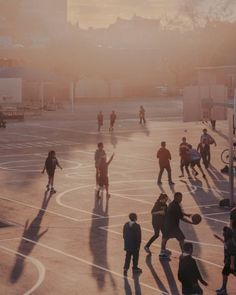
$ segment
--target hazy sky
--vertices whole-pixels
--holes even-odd
[[[149,18],[162,18],[163,20],[170,19],[181,19],[185,22],[187,18],[186,14],[190,14],[200,20],[207,16],[210,18],[219,19],[226,19],[230,21],[236,21],[236,0],[68,0],[69,8],[69,16],[71,21],[74,22],[79,21],[80,27],[87,27],[91,26],[96,27],[106,27],[115,21],[117,17],[128,18],[132,17],[134,14]]]

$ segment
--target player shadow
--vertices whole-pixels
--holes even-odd
[[[150,131],[147,125],[145,124],[140,124],[141,128],[142,128],[142,132],[147,136],[150,136]]]
[[[117,143],[118,145],[118,140],[113,130],[112,132],[111,130],[110,135],[110,142],[114,149],[115,147],[116,149]]]
[[[111,273],[96,267],[96,265],[102,268],[109,269],[108,259],[107,255],[107,242],[108,232],[106,229],[109,223],[109,216],[108,212],[109,208],[109,199],[102,197],[98,198],[95,193],[94,204],[93,213],[94,213],[91,224],[90,230],[89,241],[89,245],[90,249],[93,259],[92,271],[92,275],[96,280],[98,289],[102,290],[105,286],[106,280],[106,276],[109,276],[113,290],[113,292],[116,292],[117,287],[114,279]],[[101,215],[100,219],[97,215]],[[105,202],[105,207],[103,206]]]
[[[23,272],[25,263],[25,260],[30,254],[40,239],[48,230],[48,228],[43,231],[39,234],[41,224],[48,205],[52,195],[48,192],[45,192],[45,193],[41,208],[39,211],[37,215],[29,225],[29,220],[25,221],[24,231],[22,235],[22,238],[17,250],[17,252],[20,254],[16,254],[16,258],[15,263],[11,272],[10,279],[11,283],[16,283],[20,278]]]
[[[130,295],[134,294],[135,295],[142,295],[142,292],[139,280],[140,276],[140,274],[133,274],[134,289],[134,293],[133,294],[131,286],[130,284],[130,280],[126,277],[124,277],[124,285],[125,295]]]
[[[166,192],[164,188],[162,187],[165,186],[165,183],[164,185],[162,184],[158,184],[157,182],[157,185],[159,189],[161,192],[161,193],[165,193],[166,195]],[[168,185],[169,188],[173,194],[176,192],[175,187],[175,185],[170,185],[166,183],[166,185]]]
[[[221,172],[220,172],[212,165],[211,164],[208,170],[208,174],[209,176],[212,180],[216,188],[220,190],[227,190],[228,188],[228,181],[226,181]]]
[[[168,284],[170,289],[170,294],[180,295],[180,293],[177,286],[176,281],[171,268],[170,266],[169,259],[159,259],[162,266],[167,279]]]
[[[168,291],[158,276],[156,271],[153,266],[152,261],[152,254],[151,256],[150,254],[146,256],[146,263],[153,277],[154,278],[158,288],[162,291],[163,291],[163,295],[164,294],[168,293]]]
[[[224,134],[221,130],[214,130],[215,134],[216,133],[221,137],[228,141],[228,136]]]
[[[124,277],[124,285],[125,295],[132,295],[133,294],[132,291],[129,281],[127,277]]]
[[[193,192],[191,186],[187,183],[186,182],[186,187],[196,204],[199,205],[200,214],[205,215],[203,214],[208,213],[209,208],[204,206],[206,203],[206,199],[209,204],[215,203],[216,199],[218,200],[214,194],[208,182],[207,189],[206,191],[200,189],[202,186],[202,181],[198,179],[197,181],[192,180],[190,181],[191,185],[196,185],[200,188],[198,190]],[[183,229],[188,232],[187,240],[193,241],[194,247],[194,254],[196,253],[195,257],[201,257],[201,252],[202,247],[196,234],[195,227],[199,225],[195,225],[185,224],[183,221]],[[201,273],[202,273],[203,277],[208,277],[208,273],[207,272],[204,264],[201,260],[197,260],[198,265]],[[206,219],[205,219],[209,226],[212,230],[212,235],[213,235],[215,228],[215,224],[213,224],[210,220]],[[190,213],[195,214],[194,209],[191,209]],[[204,178],[203,181],[207,181]]]

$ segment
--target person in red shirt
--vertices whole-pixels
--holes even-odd
[[[170,185],[174,185],[174,183],[172,180],[171,173],[171,169],[170,165],[171,155],[169,150],[167,149],[166,148],[166,142],[162,141],[164,142],[161,142],[161,147],[157,152],[157,158],[159,159],[159,163],[160,169],[158,177],[157,184],[160,185],[162,184],[161,179],[165,168],[168,174],[168,180]]]

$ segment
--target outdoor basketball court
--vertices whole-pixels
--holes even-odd
[[[53,113],[49,119],[10,123],[5,130],[0,130],[0,179],[1,183],[0,200],[0,215],[1,227],[0,232],[1,270],[0,283],[1,289],[0,294],[89,294],[125,295],[138,294],[148,295],[155,294],[181,294],[181,287],[177,277],[178,264],[180,251],[177,241],[171,239],[166,246],[173,252],[170,260],[159,260],[160,238],[151,245],[152,255],[147,255],[143,247],[152,234],[151,217],[150,211],[160,192],[165,192],[172,201],[174,192],[179,191],[183,193],[183,208],[188,213],[201,213],[203,220],[199,225],[182,224],[186,238],[194,243],[194,253],[203,276],[210,285],[205,289],[205,294],[215,294],[215,290],[221,286],[221,271],[223,263],[223,245],[213,237],[214,233],[221,234],[223,226],[229,223],[229,210],[217,207],[219,200],[224,197],[228,197],[228,176],[219,173],[223,166],[220,159],[221,151],[227,147],[227,121],[217,122],[217,132],[211,132],[210,127],[199,123],[182,123],[180,114],[176,119],[176,104],[171,105],[172,112],[169,118],[163,117],[163,108],[154,101],[147,106],[147,126],[140,126],[135,116],[139,105],[133,102],[124,110],[122,104],[114,106],[119,117],[113,133],[109,133],[107,120],[101,134],[96,131],[96,112],[105,106],[94,107],[94,111],[80,120],[74,115],[63,120]],[[207,178],[203,179],[200,175],[192,180],[180,177],[178,147],[183,135],[196,148],[204,125],[215,139],[218,147],[212,147],[212,165],[206,173]],[[123,267],[125,254],[123,247],[122,229],[130,212],[136,212],[142,229],[142,242],[139,265],[144,272],[140,275],[133,275],[130,270],[127,278],[123,278]],[[94,152],[98,141],[103,141],[108,158],[114,151],[115,156],[109,168],[111,198],[107,201],[105,195],[100,201],[95,198],[95,183]],[[167,143],[167,147],[172,155],[172,172],[175,186],[169,187],[167,180],[167,174],[163,174],[163,186],[157,186],[156,181],[159,169],[155,153],[164,139]],[[55,149],[63,170],[56,170],[55,185],[57,193],[53,195],[44,194],[48,176],[40,174],[49,149]],[[235,278],[230,276],[228,287],[229,294],[236,294]],[[104,112],[107,116],[111,110],[108,105]]]

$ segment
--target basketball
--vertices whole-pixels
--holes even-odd
[[[209,138],[209,144],[213,144],[215,142],[213,138]]]
[[[192,219],[193,224],[197,225],[198,224],[202,221],[200,220],[202,220],[201,215],[197,214],[193,214],[195,215],[192,215],[191,219]]]

